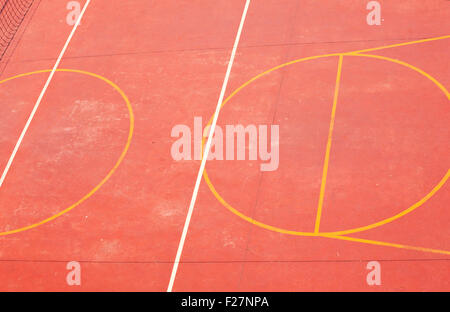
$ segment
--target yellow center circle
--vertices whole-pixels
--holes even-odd
[[[65,72],[76,73],[93,77],[102,80],[118,92],[121,96],[126,104],[129,114],[129,131],[127,141],[119,157],[114,166],[102,180],[100,183],[78,201],[67,208],[48,218],[33,224],[12,230],[0,232],[0,236],[3,236],[17,233],[32,229],[49,222],[67,213],[85,201],[97,192],[111,177],[122,162],[130,146],[134,130],[134,113],[130,101],[124,92],[114,83],[106,78],[94,73],[81,70],[69,69],[57,69],[56,72]],[[41,73],[47,73],[53,71],[50,69],[44,70],[35,71],[14,76],[0,81],[0,84],[19,78]]]
[[[204,179],[210,190],[220,203],[237,216],[250,223],[265,229],[279,233],[300,236],[330,236],[343,235],[360,232],[375,228],[384,225],[400,218],[420,207],[434,195],[446,182],[450,176],[450,169],[433,189],[420,200],[410,207],[393,216],[365,226],[345,230],[330,232],[305,232],[285,229],[267,224],[254,219],[244,214],[229,204],[218,192],[215,188],[205,168],[203,175]],[[253,82],[266,75],[281,68],[298,63],[321,58],[347,56],[352,56],[372,58],[376,59],[383,60],[401,65],[417,72],[433,82],[446,96],[450,101],[450,94],[446,88],[436,79],[424,71],[405,62],[379,55],[364,54],[353,52],[348,53],[340,53],[312,56],[291,61],[280,65],[266,71],[254,77],[232,92],[222,103],[221,108],[226,104],[238,93]],[[211,125],[214,115],[208,121],[207,127]],[[202,151],[205,143],[205,137],[203,137],[202,144]]]

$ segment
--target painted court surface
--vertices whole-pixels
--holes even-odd
[[[153,1],[91,0],[50,82],[0,188],[0,291],[166,291],[172,281],[173,291],[450,291],[450,190],[449,186],[450,98],[450,2],[442,0],[417,0],[381,1],[382,25],[368,26],[366,0],[251,0],[182,0]],[[1,62],[0,174],[4,170],[66,41],[74,28],[66,23],[66,1],[36,0]],[[201,160],[173,160],[170,149],[177,138],[170,137],[173,126],[186,125],[193,129],[194,117],[202,117],[204,127],[213,116],[226,78],[227,84],[217,125],[280,125],[278,170],[261,172],[259,160],[208,160],[188,228],[185,224]],[[81,263],[81,286],[69,286],[66,281],[68,261]],[[381,263],[381,285],[369,286],[366,280],[369,261]],[[232,67],[228,62],[236,47]],[[173,266],[179,250],[179,266]],[[235,38],[242,25],[239,43]],[[179,241],[185,228],[185,241]]]

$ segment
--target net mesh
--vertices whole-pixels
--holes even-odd
[[[6,51],[11,43],[21,24],[29,10],[34,0],[0,0],[0,60],[2,59]]]

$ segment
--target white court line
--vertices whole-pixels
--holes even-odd
[[[185,222],[182,234],[173,266],[168,288],[166,292],[172,292],[173,287],[177,272],[183,249],[193,211],[202,177],[210,149],[213,134],[215,129],[219,114],[223,101],[228,82],[238,46],[250,3],[250,0],[246,0],[245,6],[237,34],[233,48],[227,70],[219,98],[212,123],[210,129],[208,138],[203,155],[200,168],[197,177],[187,216]]]
[[[62,58],[65,53],[70,42],[75,32],[78,27],[83,16],[91,0],[87,0],[80,15],[69,36],[49,76],[36,102],[34,107],[18,140],[11,155],[5,168],[0,179],[0,187],[2,186],[12,164],[17,152],[30,125],[48,87],[60,63]]]

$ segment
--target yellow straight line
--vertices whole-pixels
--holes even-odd
[[[336,239],[349,241],[362,243],[367,244],[382,246],[392,247],[396,248],[412,250],[424,252],[442,254],[446,255],[450,255],[450,251],[434,249],[407,245],[392,243],[372,240],[357,238],[345,236],[333,235],[324,234],[320,234],[321,237],[324,237]]]
[[[415,44],[432,41],[440,40],[450,38],[450,35],[445,35],[445,36],[430,38],[419,40],[402,43],[384,46],[372,48],[344,53],[347,54],[351,54],[362,53],[366,52],[379,50],[397,47]]]
[[[315,233],[319,233],[320,223],[321,218],[325,192],[326,182],[328,170],[332,139],[335,120],[336,110],[337,104],[340,85],[341,75],[342,71],[343,55],[339,55],[339,59],[337,75],[335,89],[332,112],[329,131],[327,146],[324,164],[322,180],[322,184],[321,185],[319,202],[317,212],[315,227]]]

